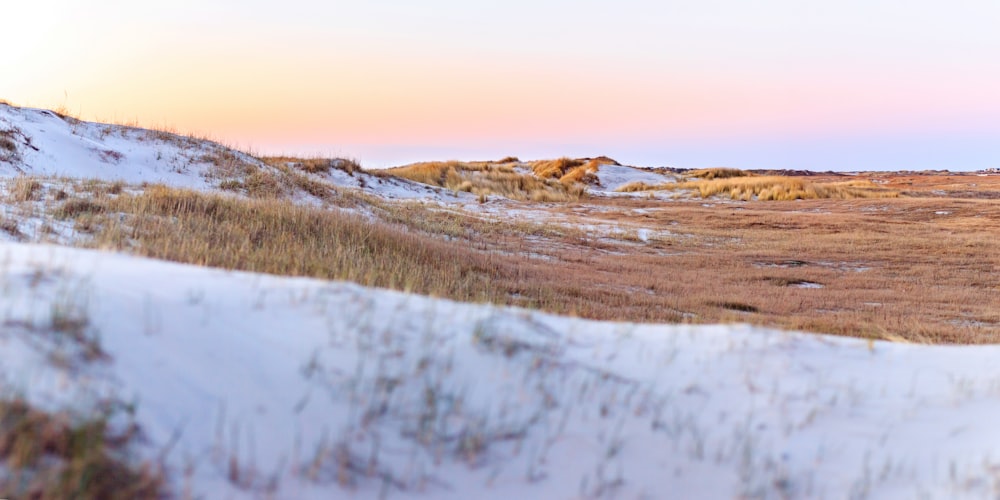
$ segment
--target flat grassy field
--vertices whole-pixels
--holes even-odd
[[[638,322],[720,323],[737,322],[858,337],[929,343],[994,343],[1000,341],[1000,253],[995,240],[1000,231],[1000,175],[879,173],[870,175],[791,178],[793,183],[870,183],[899,194],[893,197],[739,201],[723,196],[666,199],[640,196],[586,196],[574,201],[540,202],[492,197],[487,202],[462,205],[386,200],[342,190],[327,197],[349,211],[302,205],[282,198],[254,199],[153,186],[138,190],[92,183],[61,188],[51,182],[16,180],[8,190],[9,204],[29,204],[79,233],[78,245],[116,249],[168,260],[268,273],[338,279],[466,301],[515,305],[589,318]],[[40,239],[53,232],[43,225]]]

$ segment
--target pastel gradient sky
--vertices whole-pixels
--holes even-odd
[[[145,2],[130,0],[30,0],[4,5],[0,45],[6,48],[0,78],[0,98],[35,107],[62,107],[87,119],[130,121],[202,134],[261,153],[344,155],[374,167],[433,159],[491,159],[512,154],[524,158],[607,155],[632,165],[689,167],[794,168],[821,170],[976,169],[1000,166],[1000,3],[996,0],[847,0],[818,2],[798,0],[504,0],[344,1],[180,0]]]

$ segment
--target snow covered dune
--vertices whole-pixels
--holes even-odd
[[[206,188],[212,184],[208,178],[216,157],[223,155],[238,156],[239,160],[262,166],[261,161],[211,142],[169,133],[124,126],[86,122],[58,115],[52,111],[17,107],[0,103],[0,133],[12,146],[0,160],[0,175],[10,176],[20,173],[41,176],[54,176],[140,183],[145,182],[162,183],[179,187]]]
[[[513,309],[456,303],[339,283],[220,271],[113,254],[46,246],[0,244],[0,360],[0,390],[23,394],[40,407],[85,406],[108,396],[136,405],[135,417],[147,439],[140,452],[148,458],[165,460],[173,488],[209,498],[329,498],[352,490],[358,497],[495,498],[639,498],[820,497],[987,497],[998,485],[1000,430],[994,423],[1000,411],[1000,348],[914,346],[764,330],[745,326],[672,326],[593,322]],[[74,339],[61,336],[53,325],[68,318],[83,327]],[[82,344],[106,354],[104,358],[84,355]]]
[[[310,199],[289,176],[289,172],[322,185],[355,189],[387,199],[420,199],[436,201],[467,201],[474,198],[392,177],[376,176],[362,170],[347,171],[337,167],[339,160],[330,160],[330,167],[321,172],[309,172],[298,169],[295,162],[289,162],[284,171],[256,157],[211,141],[167,132],[120,125],[88,122],[61,115],[49,110],[15,107],[0,101],[0,178],[21,175],[121,181],[131,184],[152,183],[203,190],[245,191],[248,184],[262,182],[246,179],[256,173],[272,176],[272,183],[282,184],[289,198],[296,200]]]

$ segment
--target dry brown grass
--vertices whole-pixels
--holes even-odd
[[[217,147],[209,154],[204,155],[199,159],[211,165],[206,177],[215,181],[220,189],[244,194],[252,198],[267,199],[286,198],[303,189],[304,184],[300,170],[307,171],[311,168],[318,168],[324,161],[330,169],[331,160],[306,160],[286,158],[270,158],[259,163],[251,156],[222,147]],[[301,168],[296,169],[286,164],[293,163]],[[318,191],[314,186],[309,186],[312,191]]]
[[[813,199],[889,198],[900,196],[898,191],[883,187],[866,180],[815,182],[798,177],[784,176],[715,176],[700,180],[650,185],[639,183],[632,183],[617,189],[621,192],[629,192],[663,190],[681,190],[693,192],[703,198],[720,196],[735,200],[783,201]]]
[[[995,271],[1000,265],[1000,251],[990,242],[1000,227],[1000,206],[979,200],[921,200],[901,199],[814,200],[792,203],[754,202],[733,206],[703,206],[694,203],[635,200],[598,201],[613,206],[616,210],[594,210],[589,216],[617,224],[634,224],[667,230],[675,234],[624,250],[629,257],[592,255],[592,274],[607,271],[605,286],[632,289],[638,302],[649,301],[685,314],[688,321],[707,323],[734,321],[844,335],[925,342],[990,343],[1000,342],[1000,276]],[[631,310],[633,318],[657,316],[656,312]],[[642,209],[642,215],[628,215],[631,208]]]
[[[8,134],[6,131],[0,131],[0,150],[4,150],[11,154],[18,152],[17,145],[14,141]]]
[[[912,197],[978,199],[987,199],[996,200],[1000,199],[1000,174],[952,173],[944,174],[922,173],[890,173],[880,172],[859,175],[862,179],[867,179],[888,189],[899,190],[903,196]]]
[[[600,310],[622,307],[631,300],[627,294],[609,294],[598,287],[581,289],[566,280],[566,269],[518,257],[517,252],[526,248],[525,236],[569,243],[577,240],[579,232],[530,224],[487,221],[467,215],[434,211],[413,203],[374,208],[387,220],[379,223],[360,216],[297,206],[282,200],[249,200],[153,186],[142,194],[92,200],[98,206],[80,214],[97,228],[93,246],[125,250],[156,258],[210,266],[287,275],[349,280],[370,286],[385,287],[468,301],[512,304],[566,313],[591,315]],[[407,227],[393,221],[412,221]],[[575,272],[586,272],[582,265]]]
[[[687,172],[687,175],[693,177],[706,180],[721,179],[741,177],[748,177],[756,175],[751,172],[738,169],[717,167],[717,168],[698,169]]]
[[[618,163],[614,160],[604,156],[591,159],[579,159],[561,158],[554,160],[545,160],[533,162],[531,166],[536,176],[545,179],[556,179],[566,184],[582,183],[591,184],[596,183],[596,175],[601,165]]]
[[[220,181],[229,180],[240,180],[259,171],[259,166],[250,161],[233,151],[221,147],[213,148],[211,152],[203,155],[199,158],[202,162],[210,164],[211,168],[207,174],[209,178],[215,179]]]
[[[553,178],[558,179],[566,175],[572,170],[585,165],[586,161],[579,159],[572,159],[563,157],[555,160],[545,160],[533,162],[531,164],[532,169],[536,176],[545,179]]]
[[[71,499],[157,499],[166,497],[165,481],[161,472],[147,463],[135,463],[128,457],[126,448],[134,440],[136,429],[129,428],[121,432],[112,431],[108,423],[108,415],[98,415],[84,420],[65,413],[47,413],[34,408],[22,400],[0,400],[0,465],[7,470],[0,477],[0,498],[27,498],[43,500]]]
[[[0,214],[0,231],[4,232],[13,237],[19,239],[23,236],[20,230],[17,220],[5,217]]]
[[[489,257],[470,253],[465,249],[384,224],[376,224],[362,217],[297,206],[280,200],[245,200],[153,186],[143,194],[99,201],[107,212],[128,214],[128,221],[118,225],[113,217],[102,222],[103,230],[96,239],[95,245],[123,248],[136,244],[138,253],[151,257],[218,267],[289,275],[351,280],[364,284],[461,298],[465,300],[488,300],[488,284],[495,271]]]
[[[288,186],[283,182],[283,178],[272,172],[258,170],[246,176],[243,182],[243,187],[247,195],[253,198],[281,198],[289,194]]]
[[[663,184],[650,184],[639,181],[627,183],[615,189],[616,192],[639,192],[663,190],[668,190]]]
[[[20,158],[18,146],[18,136],[20,132],[17,128],[12,128],[10,129],[0,129],[0,162],[16,163]]]
[[[286,166],[295,168],[310,173],[324,173],[330,171],[333,167],[331,159],[323,158],[299,158],[280,156],[278,157],[261,157],[263,161],[273,166]]]
[[[465,162],[452,161],[420,163],[391,169],[384,171],[388,174],[418,182],[458,191],[472,193],[480,196],[497,195],[516,200],[528,200],[538,202],[561,202],[578,200],[585,195],[584,187],[570,182],[562,182],[552,179],[519,172],[509,163],[498,164],[487,162]]]
[[[479,166],[456,161],[446,162],[426,162],[388,169],[382,172],[395,176],[425,184],[454,189],[454,185],[461,182],[460,171],[479,170]]]
[[[862,337],[950,343],[1000,343],[1000,251],[993,241],[1000,230],[1000,206],[991,196],[1000,192],[1000,178],[972,177],[938,179],[926,189],[936,192],[942,183],[954,183],[954,192],[976,191],[978,199],[900,197],[721,203],[596,198],[543,208],[527,202],[504,202],[512,208],[543,211],[560,223],[506,221],[418,204],[380,201],[360,195],[350,198],[374,219],[298,207],[280,200],[245,200],[153,187],[144,194],[92,199],[92,205],[60,205],[68,216],[77,214],[97,229],[95,245],[131,249],[148,256],[199,264],[274,273],[345,279],[456,299],[518,305],[591,318],[648,322],[746,322],[767,326]],[[602,225],[616,228],[616,234],[580,228]],[[844,182],[842,176],[810,180],[820,184]],[[639,238],[638,227],[656,233]]]
[[[42,185],[36,178],[25,176],[16,177],[10,187],[10,199],[14,202],[21,202],[34,201],[39,198]]]
[[[288,168],[292,168],[312,174],[326,173],[333,169],[341,170],[351,175],[357,172],[363,171],[360,165],[353,159],[341,158],[304,158],[281,156],[273,157],[262,157],[261,160],[270,165],[278,169]]]
[[[597,179],[596,175],[601,164],[598,160],[590,160],[585,164],[569,170],[559,178],[560,182],[572,184],[573,183],[578,183],[597,184]]]
[[[101,213],[105,211],[105,205],[97,201],[87,198],[71,198],[65,200],[53,210],[53,214],[57,217],[63,219],[77,218],[84,215],[95,214]]]

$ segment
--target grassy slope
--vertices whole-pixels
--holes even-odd
[[[523,222],[411,203],[387,202],[343,192],[338,201],[368,215],[300,206],[280,199],[252,200],[157,187],[133,194],[112,194],[114,187],[91,190],[57,201],[51,189],[14,188],[10,197],[33,197],[71,226],[91,237],[89,245],[114,248],[170,260],[261,272],[339,279],[467,301],[519,305],[591,318],[652,322],[742,322],[836,334],[933,342],[982,343],[1000,340],[1000,320],[993,305],[999,302],[1000,280],[991,270],[1000,265],[1000,253],[992,243],[1000,208],[987,200],[913,199],[812,200],[793,203],[756,202],[729,206],[703,206],[699,203],[604,199],[541,209],[552,222]]]

